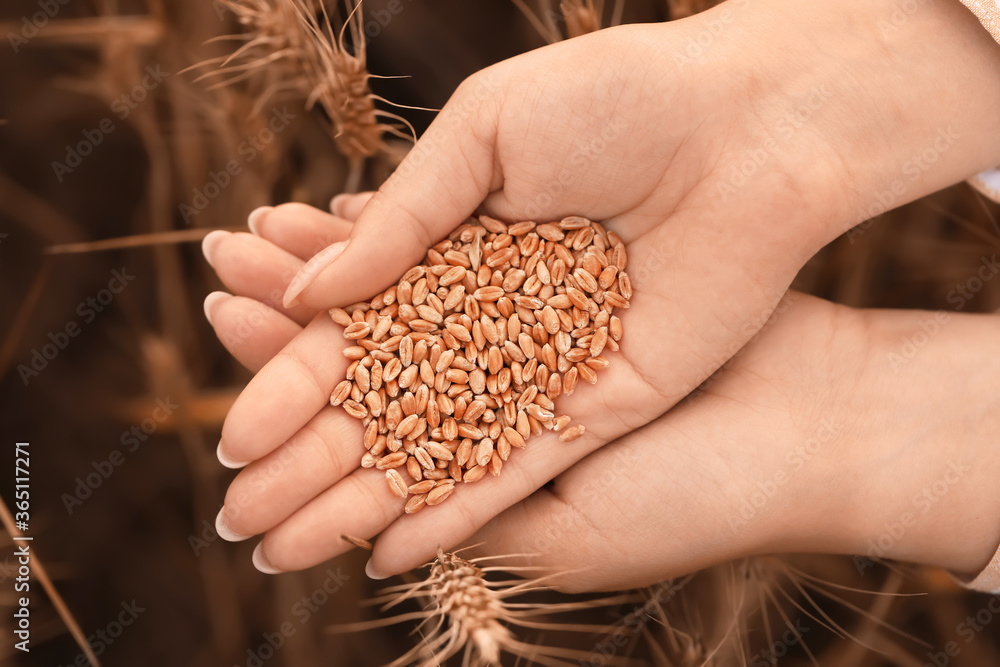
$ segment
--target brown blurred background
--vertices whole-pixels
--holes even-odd
[[[249,136],[256,136],[280,101],[253,117],[253,93],[239,86],[212,91],[182,69],[227,51],[206,39],[239,31],[231,11],[208,0],[6,0],[0,12],[7,44],[0,45],[0,268],[1,390],[0,496],[12,503],[13,442],[31,441],[31,525],[34,555],[46,566],[76,620],[106,665],[246,665],[269,653],[264,647],[285,622],[295,630],[263,665],[382,665],[404,653],[414,640],[401,629],[330,635],[327,626],[376,616],[357,607],[377,589],[363,576],[364,554],[354,553],[304,573],[271,578],[255,572],[249,559],[254,542],[231,545],[215,538],[213,522],[232,474],[214,460],[219,431],[229,404],[249,377],[219,345],[202,314],[202,298],[220,285],[200,254],[201,230],[244,227],[247,214],[258,205],[294,200],[323,207],[344,185],[348,172],[320,111],[307,112],[289,101],[295,120],[207,202],[208,186]],[[945,294],[997,249],[999,208],[962,184],[884,216],[855,238],[837,240],[804,269],[795,287],[852,306],[952,309]],[[521,13],[509,1],[401,0],[403,11],[368,40],[369,70],[408,78],[373,82],[374,91],[400,104],[440,108],[461,79],[480,68],[544,43]],[[962,592],[938,573],[907,570],[903,575],[878,565],[861,578],[848,558],[794,559],[796,567],[851,587],[896,592],[926,592],[924,597],[885,598],[838,591],[854,605],[929,644],[898,636],[851,607],[816,596],[828,614],[884,654],[870,652],[835,632],[819,628],[806,636],[821,665],[920,665],[955,634],[958,622],[984,608],[989,598]],[[770,641],[757,608],[727,604],[740,581],[753,580],[744,566],[706,573],[664,605],[667,618],[706,645],[739,624],[744,664],[761,665]],[[33,582],[31,655],[14,651],[9,614],[0,625],[0,663],[32,665],[87,664],[46,594]],[[706,655],[684,650],[656,618],[619,653],[668,664],[701,664]],[[965,646],[949,665],[1000,665],[1000,621]],[[625,21],[665,20],[699,9],[698,3],[632,1],[626,6]],[[15,548],[6,533],[0,541],[0,607],[14,606]],[[386,154],[369,160],[361,185],[376,188],[406,150],[400,141]],[[753,563],[759,575],[808,608],[783,572],[788,562]],[[992,311],[1000,307],[1000,285],[988,282],[964,311]],[[615,623],[631,606],[590,612],[589,622]],[[820,628],[820,613],[807,615],[778,594],[778,606]],[[796,645],[778,664],[809,664],[808,656]],[[419,132],[433,114],[403,111]],[[565,640],[578,647],[600,646],[600,635]],[[94,242],[126,237],[137,247],[104,247]],[[709,664],[741,664],[735,653],[718,654]],[[66,147],[92,144],[78,164]],[[368,0],[366,22],[389,2]]]

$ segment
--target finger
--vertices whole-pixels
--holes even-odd
[[[204,305],[206,316],[225,348],[244,366],[255,373],[269,361],[302,330],[301,326],[275,310],[254,299],[233,296],[222,292],[214,292],[206,297]]]
[[[375,193],[370,191],[362,193],[345,193],[335,196],[330,203],[330,210],[333,215],[353,222],[357,220],[364,207]]]
[[[289,439],[328,403],[335,385],[345,377],[350,362],[342,355],[346,345],[341,330],[326,313],[321,313],[280,352],[257,373],[237,399],[226,418],[219,447],[220,458],[234,467],[243,467],[237,462],[249,463],[274,450]]]
[[[235,294],[255,299],[275,309],[302,325],[308,323],[315,314],[315,310],[302,306],[286,308],[282,305],[282,291],[302,265],[302,261],[269,242],[250,234],[214,231],[203,240],[203,252],[207,261],[215,270],[224,284]]]
[[[252,212],[248,219],[248,226],[254,234],[269,241],[290,254],[302,260],[307,260],[331,244],[348,238],[354,223],[345,219],[331,215],[313,207],[298,203],[290,203],[274,207],[262,207]]]
[[[276,526],[331,486],[359,468],[359,457],[354,446],[360,447],[363,431],[361,423],[335,408],[327,407],[319,412],[311,421],[277,449],[246,467],[231,484],[217,522],[221,535],[231,540],[262,533]],[[341,513],[341,508],[330,517]],[[321,527],[317,534],[326,529]]]
[[[491,190],[500,187],[499,174],[495,169],[496,110],[498,106],[499,79],[494,68],[473,76],[462,85],[395,172],[363,208],[348,244],[334,244],[310,260],[292,282],[285,296],[285,303],[301,302],[318,309],[361,301],[387,287],[421,259],[427,249],[468,218]]]
[[[345,534],[369,539],[402,514],[405,501],[389,492],[383,472],[359,469],[320,495],[279,525],[269,531],[254,553],[254,565],[263,572],[271,573],[304,569],[325,561],[353,548],[340,537]]]

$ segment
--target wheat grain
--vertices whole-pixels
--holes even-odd
[[[413,514],[418,512],[426,506],[427,494],[422,494],[420,495],[412,495],[404,506],[404,512],[407,514]]]
[[[426,504],[430,506],[436,505],[441,503],[451,495],[454,490],[454,484],[444,484],[437,486],[427,494],[426,500]]]
[[[360,538],[344,534],[342,534],[340,538],[359,548],[371,551],[374,548],[372,543],[367,540]]]
[[[411,514],[450,498],[456,482],[472,483],[489,473],[497,477],[514,449],[524,448],[530,436],[552,429],[564,443],[580,437],[584,429],[556,411],[556,398],[573,393],[580,378],[591,384],[609,363],[603,352],[617,349],[623,323],[612,311],[631,297],[631,284],[624,270],[628,258],[620,238],[585,218],[573,215],[555,223],[518,222],[509,226],[493,217],[481,216],[469,221],[428,251],[423,263],[408,270],[396,285],[368,301],[329,311],[332,320],[343,328],[349,345],[343,353],[351,362],[344,381],[335,388],[330,401],[365,423],[362,466],[384,471],[391,493],[407,500],[405,511]]]
[[[390,468],[385,473],[387,484],[391,492],[398,497],[405,498],[409,495],[408,487],[403,478],[395,468]]]

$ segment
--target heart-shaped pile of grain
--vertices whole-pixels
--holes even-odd
[[[354,343],[343,352],[351,360],[346,379],[336,387],[330,401],[365,423],[363,467],[384,470],[390,490],[402,499],[411,496],[404,507],[407,514],[445,501],[457,482],[474,482],[489,473],[499,475],[513,448],[523,448],[529,437],[546,429],[560,432],[564,443],[582,436],[584,425],[571,426],[568,415],[556,416],[555,399],[573,392],[579,379],[593,384],[609,362],[602,351],[617,350],[623,327],[613,309],[628,307],[633,288],[625,269],[628,255],[620,237],[584,217],[570,216],[557,223],[520,222],[509,225],[485,215],[469,221],[427,252],[424,263],[410,269],[396,285],[366,302],[331,311],[332,320],[346,328],[343,335]]]

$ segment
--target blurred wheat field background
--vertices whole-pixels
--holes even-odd
[[[248,212],[261,205],[297,200],[322,208],[340,191],[378,188],[434,114],[395,106],[440,108],[463,78],[487,65],[550,42],[618,22],[665,21],[689,15],[715,3],[644,0],[615,3],[425,0],[367,0],[340,44],[309,51],[302,17],[323,21],[318,3],[305,0],[7,0],[0,12],[6,43],[0,50],[0,254],[2,323],[0,423],[7,453],[15,441],[31,441],[32,550],[65,600],[65,611],[33,580],[31,653],[16,651],[12,611],[0,625],[0,663],[48,666],[88,664],[72,625],[102,665],[382,666],[406,655],[419,640],[407,624],[331,633],[330,628],[383,618],[377,607],[361,606],[383,587],[363,576],[366,554],[359,550],[305,572],[268,577],[251,567],[252,543],[227,544],[215,535],[214,520],[233,474],[216,463],[215,450],[225,412],[249,377],[222,348],[202,315],[202,298],[220,285],[201,255],[199,241],[212,228],[244,229]],[[516,630],[521,642],[579,650],[562,664],[912,666],[928,664],[971,616],[984,628],[944,665],[1000,665],[1000,631],[987,597],[964,592],[939,571],[859,563],[847,557],[758,557],[590,605],[591,599],[538,591],[529,597],[566,630]],[[866,223],[829,245],[804,268],[793,287],[852,306],[956,310],[946,295],[998,249],[1000,209],[961,184]],[[18,565],[12,535],[4,531],[0,548],[0,606],[14,610]],[[1000,309],[1000,285],[988,283],[961,309],[988,313]],[[13,497],[13,452],[3,454],[0,495],[9,506]],[[354,6],[326,1],[330,19],[338,30]],[[389,613],[412,612],[421,606],[411,599]],[[219,36],[250,34],[249,40],[222,41]],[[507,654],[502,665],[529,664]]]

